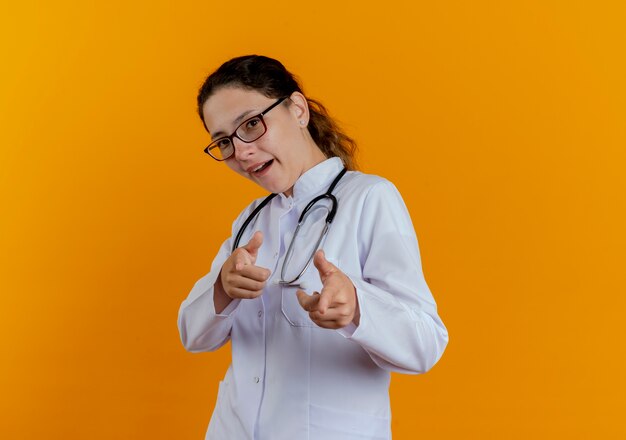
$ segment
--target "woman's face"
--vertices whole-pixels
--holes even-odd
[[[253,181],[268,191],[274,193],[282,192],[289,197],[296,181],[304,172],[326,158],[311,138],[307,128],[309,114],[306,100],[302,94],[295,92],[290,97],[263,116],[267,130],[259,139],[248,144],[235,137],[233,139],[235,153],[225,161],[232,170]],[[260,113],[274,103],[277,99],[267,97],[257,91],[235,87],[223,87],[216,90],[203,105],[203,112],[205,124],[213,140],[232,134],[239,124],[245,120]]]

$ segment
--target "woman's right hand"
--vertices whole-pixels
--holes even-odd
[[[219,280],[224,293],[231,299],[248,299],[255,298],[261,295],[267,280],[271,274],[270,270],[255,265],[258,251],[262,244],[263,240],[263,236],[260,231],[256,231],[250,240],[245,246],[237,248],[224,263],[221,270]]]

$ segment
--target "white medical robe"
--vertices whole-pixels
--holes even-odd
[[[284,256],[292,237],[300,214],[310,200],[326,191],[343,166],[341,160],[335,157],[316,165],[301,176],[294,186],[293,197],[277,196],[265,207],[243,235],[240,245],[245,245],[257,229],[265,236],[255,264],[273,271],[262,296],[255,299],[233,300],[222,313],[216,315],[213,299],[213,286],[224,262],[231,253],[232,241],[243,222],[262,199],[254,201],[234,222],[231,237],[224,242],[214,260],[210,272],[198,280],[180,307],[178,325],[183,346],[191,353],[216,350],[230,340],[232,345],[232,362],[219,386],[217,401],[206,436],[209,440],[390,440],[390,405],[388,391],[391,371],[413,374],[426,372],[439,360],[448,342],[447,330],[438,315],[436,305],[423,276],[417,240],[408,211],[399,193],[391,183],[381,177],[348,171],[333,191],[338,200],[338,211],[323,245],[326,258],[346,274],[355,286],[361,315],[358,328],[353,324],[338,330],[323,329],[315,325],[298,303],[295,288],[277,286]],[[317,270],[312,263],[303,276],[309,294],[322,288]],[[316,239],[305,232],[295,240],[305,246]],[[307,219],[316,224],[324,219],[317,214]],[[309,258],[296,247],[296,259]]]

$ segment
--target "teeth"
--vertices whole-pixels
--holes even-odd
[[[252,170],[253,174],[255,172],[257,172],[262,168],[266,166],[269,162],[270,161],[266,162],[262,164],[258,167],[256,169]]]

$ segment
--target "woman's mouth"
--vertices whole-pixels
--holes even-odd
[[[253,168],[248,170],[249,173],[256,176],[260,176],[265,174],[272,164],[273,163],[273,159],[272,159]]]

